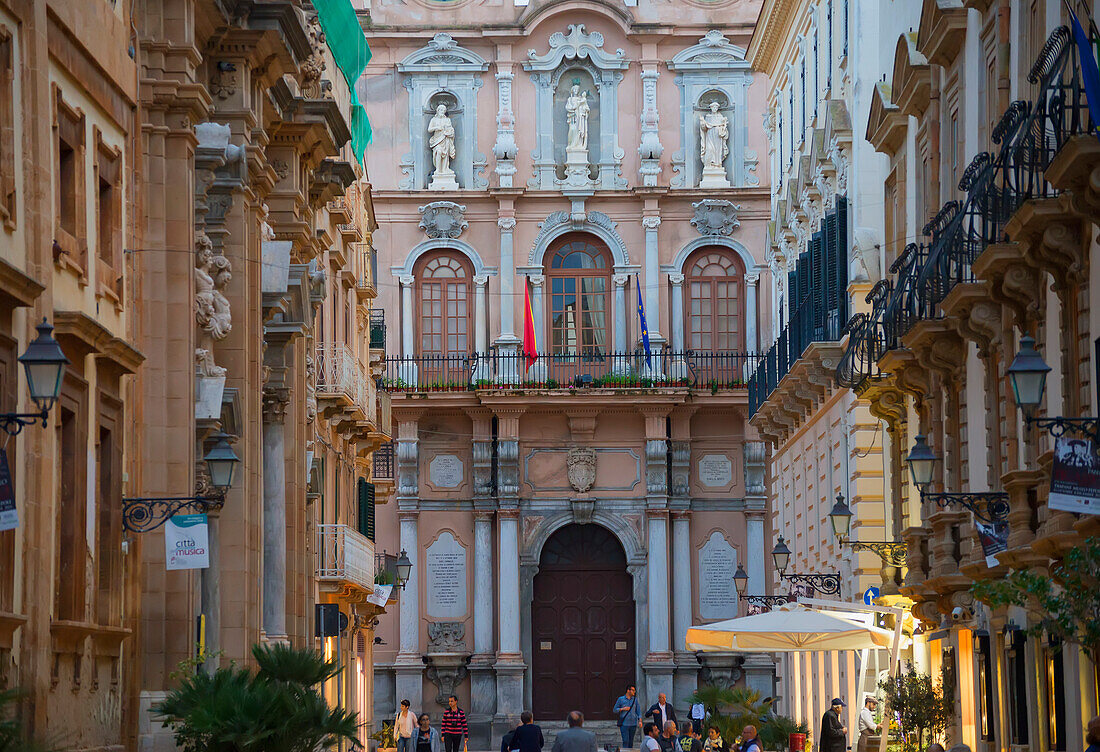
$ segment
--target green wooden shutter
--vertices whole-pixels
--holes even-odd
[[[373,542],[375,538],[375,485],[362,478],[358,478],[358,502],[359,506],[358,527],[359,532]]]

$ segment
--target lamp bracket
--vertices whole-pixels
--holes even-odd
[[[840,573],[811,574],[800,574],[794,573],[788,574],[780,572],[781,579],[788,580],[795,583],[801,583],[809,585],[822,594],[831,595],[840,593],[841,579]]]
[[[10,436],[15,436],[19,434],[24,427],[32,426],[40,422],[43,427],[47,426],[48,411],[43,411],[36,413],[0,413],[0,428]]]
[[[854,551],[865,550],[872,551],[881,558],[883,562],[895,567],[903,567],[907,565],[907,546],[906,542],[890,541],[874,541],[870,542],[858,541],[850,541],[845,544]]]
[[[1045,417],[1037,418],[1028,416],[1026,420],[1029,427],[1033,426],[1045,431],[1055,438],[1068,434],[1075,435],[1093,440],[1094,444],[1100,445],[1100,418],[1088,417],[1071,418],[1063,417]]]
[[[945,508],[951,505],[961,506],[972,512],[975,518],[990,523],[994,523],[1007,520],[1009,509],[1008,494],[1003,492],[966,492],[962,493],[922,493],[922,498],[935,503],[940,508]]]
[[[788,595],[744,595],[739,597],[750,604],[762,606],[772,609],[776,607],[793,601],[792,597]]]
[[[136,533],[150,532],[161,526],[171,517],[179,512],[199,513],[222,509],[226,496],[219,492],[204,496],[178,497],[131,497],[123,498],[123,525],[126,530]]]

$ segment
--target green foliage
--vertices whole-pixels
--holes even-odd
[[[716,726],[724,741],[730,743],[739,736],[746,725],[752,724],[762,729],[768,719],[772,702],[771,698],[763,699],[760,693],[743,687],[726,688],[708,685],[699,686],[689,700],[691,704],[702,703],[709,714],[709,723]]]
[[[789,746],[789,738],[791,734],[800,733],[807,735],[808,740],[810,732],[808,726],[803,722],[798,722],[789,717],[780,715],[770,715],[760,728],[758,733],[765,749],[770,750],[786,750]]]
[[[368,736],[369,740],[374,741],[379,748],[391,748],[395,745],[394,738],[394,722],[388,721],[382,723],[379,729]]]
[[[1031,635],[1051,635],[1059,638],[1064,642],[1076,644],[1089,653],[1094,663],[1100,659],[1100,538],[1092,537],[1067,552],[1062,560],[1050,567],[1049,577],[1044,571],[1032,569],[1014,571],[1001,580],[976,582],[971,589],[973,596],[992,607],[1018,606],[1026,609],[1032,618]]]
[[[388,570],[384,570],[377,573],[374,579],[374,583],[378,585],[392,585],[396,584],[396,578],[394,573]]]
[[[357,714],[329,707],[318,686],[339,674],[341,668],[333,661],[326,661],[316,652],[282,645],[256,646],[252,649],[259,669],[255,673],[232,666],[208,674],[200,672],[184,677],[179,686],[150,710],[154,716],[173,730],[177,746],[184,752],[314,752],[342,740],[357,741]]]
[[[904,671],[897,676],[888,678],[880,683],[890,710],[898,714],[902,728],[907,732],[916,731],[915,742],[907,736],[905,750],[923,750],[926,735],[931,739],[939,737],[945,729],[951,718],[950,708],[943,695],[942,686],[935,686],[931,676],[918,672],[910,662]]]

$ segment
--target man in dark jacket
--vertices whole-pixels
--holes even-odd
[[[667,721],[678,721],[675,711],[672,705],[668,703],[665,693],[659,693],[657,702],[652,705],[645,713],[645,717],[653,721],[659,730],[663,730]]]
[[[533,723],[533,714],[529,711],[524,711],[521,715],[522,724],[515,730],[509,745],[509,750],[521,752],[541,752],[544,745],[544,738],[540,727]]]
[[[847,729],[840,720],[841,709],[846,705],[840,698],[833,698],[831,708],[825,712],[822,719],[821,730],[819,738],[819,746],[820,752],[846,752],[846,735]]]

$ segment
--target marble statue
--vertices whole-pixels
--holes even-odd
[[[230,304],[225,292],[232,277],[232,271],[229,259],[222,255],[216,255],[212,261],[212,267],[214,286],[212,293],[213,310],[208,327],[212,337],[216,340],[222,340],[229,334],[232,328],[232,318]]]
[[[429,139],[429,146],[432,151],[434,170],[430,188],[435,190],[454,189],[458,188],[451,162],[456,157],[455,138],[456,134],[452,121],[447,115],[447,107],[443,103],[436,107],[435,114],[428,125]]]
[[[232,277],[230,262],[225,256],[214,254],[212,241],[203,233],[196,235],[196,262],[194,270],[195,290],[195,318],[198,329],[198,346],[195,353],[198,375],[205,377],[225,376],[225,369],[216,365],[213,355],[214,343],[225,338],[232,328],[230,303],[224,292]]]
[[[581,92],[579,84],[575,79],[565,106],[568,125],[567,146],[567,151],[588,151],[588,120],[590,109],[588,102],[588,91]]]
[[[709,112],[699,115],[700,156],[703,168],[700,188],[726,188],[730,187],[726,174],[724,162],[729,152],[728,142],[729,138],[729,120],[720,113],[720,104],[716,101],[712,101],[709,106]]]
[[[270,208],[265,202],[261,207],[261,241],[273,241],[277,238],[275,232],[269,221],[270,215]]]

